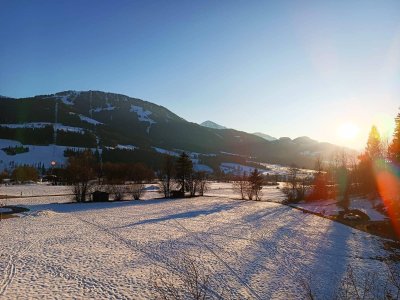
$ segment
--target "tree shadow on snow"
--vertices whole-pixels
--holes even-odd
[[[180,198],[172,199],[161,198],[156,199],[142,200],[124,200],[120,201],[98,202],[93,202],[91,201],[79,203],[77,202],[59,203],[37,204],[25,204],[20,206],[25,207],[32,211],[45,210],[52,210],[56,212],[65,213],[81,212],[93,210],[98,210],[118,208],[124,207],[143,206],[153,205],[160,204],[164,204],[168,205],[168,203],[179,201],[184,201],[187,199]]]
[[[164,216],[158,218],[148,219],[118,227],[119,228],[123,228],[135,226],[139,225],[150,224],[166,221],[178,219],[182,219],[195,218],[201,216],[205,216],[217,213],[224,211],[228,211],[237,207],[240,204],[233,203],[228,204],[212,205],[211,208],[206,208],[198,210],[188,211],[183,212]]]

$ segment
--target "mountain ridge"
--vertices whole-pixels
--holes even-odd
[[[248,160],[289,165],[293,163],[312,168],[316,155],[327,157],[343,148],[332,144],[327,145],[310,139],[307,143],[304,139],[286,141],[281,139],[270,141],[252,134],[232,129],[217,129],[205,127],[195,123],[187,121],[161,105],[120,94],[98,91],[76,91],[70,90],[47,95],[19,98],[3,98],[0,102],[0,139],[16,140],[23,144],[42,145],[54,144],[67,147],[88,147],[102,150],[103,160],[108,161],[148,161],[156,167],[162,160],[162,152],[157,152],[154,148],[170,151],[179,149],[199,154],[201,162],[214,166],[227,160],[234,161],[239,159],[225,153],[233,153],[244,159],[240,162],[244,163]],[[117,145],[130,145],[133,151],[124,150]]]

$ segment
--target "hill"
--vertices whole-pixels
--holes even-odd
[[[30,158],[32,163],[49,165],[51,160],[58,160],[61,165],[64,161],[63,152],[71,147],[75,149],[90,148],[98,151],[104,161],[123,162],[144,162],[155,169],[159,167],[165,153],[177,155],[181,151],[189,151],[199,169],[210,167],[216,170],[224,162],[228,162],[245,164],[262,162],[288,165],[293,163],[303,167],[313,167],[316,156],[320,155],[328,159],[334,152],[341,151],[341,147],[308,139],[301,138],[292,140],[287,138],[270,141],[255,135],[232,129],[218,129],[205,127],[185,120],[166,108],[153,103],[119,94],[96,91],[63,91],[55,94],[16,99],[12,98],[0,98],[0,135],[2,150],[8,146],[29,145],[29,152],[11,156],[0,150],[0,168],[13,167],[9,164],[28,163]],[[35,158],[35,151],[41,152],[41,158]],[[43,158],[44,149],[47,149],[46,162]]]

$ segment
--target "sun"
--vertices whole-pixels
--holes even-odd
[[[337,132],[338,136],[343,139],[346,140],[352,140],[358,135],[359,131],[360,130],[358,126],[353,123],[349,122],[345,122],[338,127]]]

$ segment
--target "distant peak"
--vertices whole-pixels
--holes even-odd
[[[314,140],[307,136],[300,136],[302,137],[295,138],[293,141],[293,142],[298,143],[304,144],[305,143],[316,143],[318,142]]]
[[[277,140],[278,139],[274,137],[267,134],[265,134],[260,132],[256,132],[252,134],[260,137],[266,140],[271,141]]]
[[[215,129],[227,129],[226,127],[218,124],[209,120],[207,120],[200,124],[201,126],[210,128]]]

